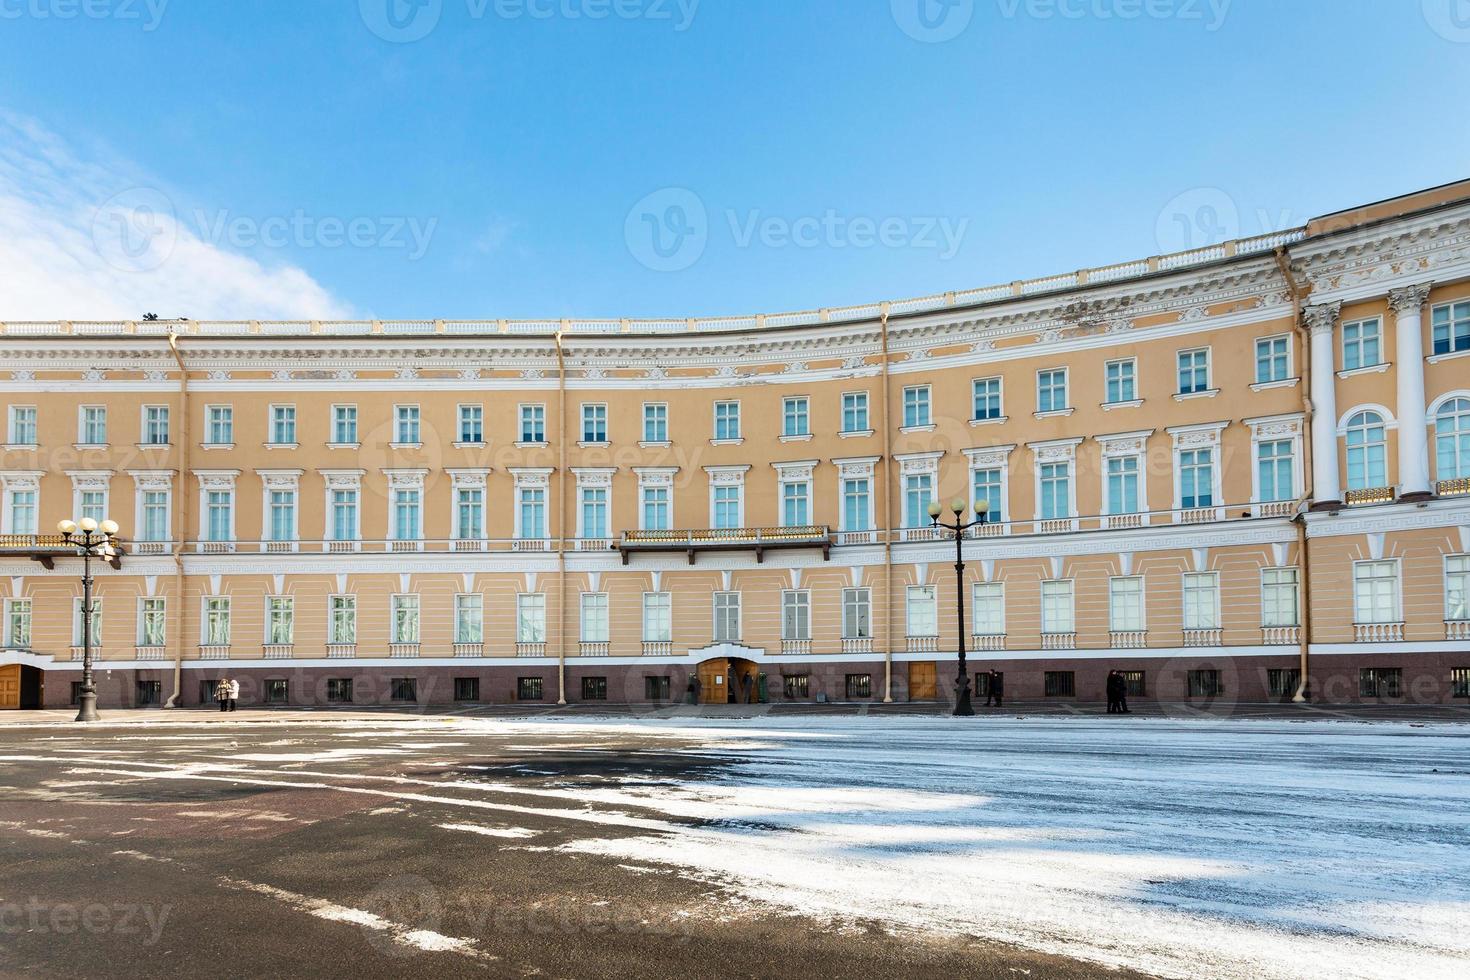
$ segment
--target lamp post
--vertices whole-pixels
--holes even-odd
[[[968,522],[963,521],[966,508],[963,500],[956,499],[951,506],[954,516],[954,523],[946,523],[939,520],[943,508],[936,502],[931,502],[927,510],[936,529],[942,528],[954,533],[956,548],[958,639],[958,674],[956,680],[956,704],[953,712],[955,716],[973,716],[974,712],[971,703],[971,686],[967,668],[965,635],[964,564],[962,546],[965,532],[974,527],[984,525],[988,516],[988,503],[981,499],[974,504],[975,520]]]
[[[82,639],[83,643],[83,673],[79,704],[79,712],[75,720],[79,722],[92,722],[98,720],[96,705],[97,696],[93,674],[91,626],[93,607],[90,562],[93,557],[105,558],[113,546],[119,527],[113,520],[98,522],[91,518],[84,518],[79,522],[64,520],[58,523],[57,529],[67,544],[74,546],[83,561]]]

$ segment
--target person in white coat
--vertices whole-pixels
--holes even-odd
[[[240,684],[237,678],[229,680],[229,706],[228,710],[232,712],[236,710],[238,700],[240,692]]]

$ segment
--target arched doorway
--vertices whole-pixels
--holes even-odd
[[[700,686],[700,704],[736,704],[755,703],[758,697],[759,669],[753,661],[739,658],[713,658],[699,664],[697,669]]]

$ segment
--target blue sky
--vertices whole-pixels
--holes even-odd
[[[1072,270],[1301,223],[1313,215],[1469,176],[1470,0],[406,0],[0,0],[0,318],[188,316],[438,318],[689,315],[774,311],[910,296]]]

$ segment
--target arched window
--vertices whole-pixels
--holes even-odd
[[[1454,398],[1445,402],[1439,410],[1435,420],[1436,436],[1437,480],[1447,480],[1470,477],[1470,399]]]
[[[1349,490],[1362,490],[1379,488],[1388,486],[1385,424],[1381,415],[1373,410],[1356,413],[1348,422],[1346,428],[1347,466],[1347,486]]]

